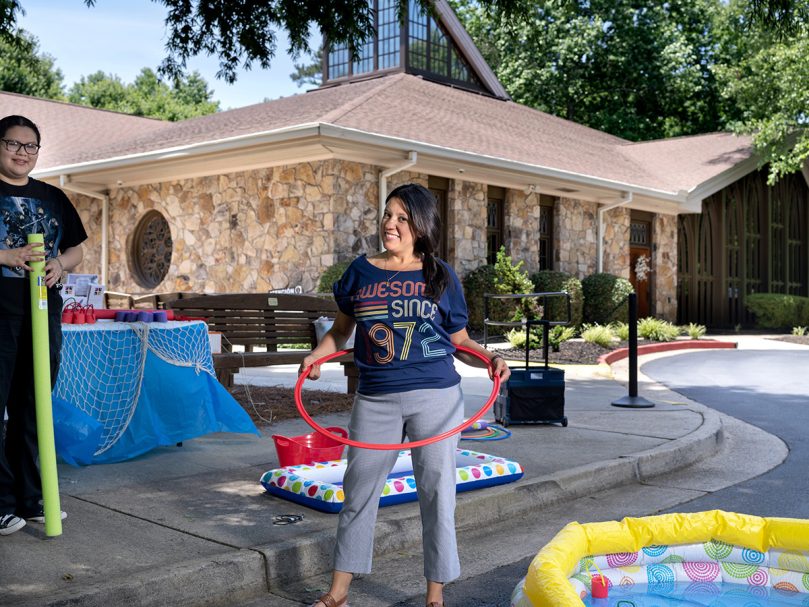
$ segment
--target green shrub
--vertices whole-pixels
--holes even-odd
[[[553,352],[559,352],[561,343],[575,337],[576,333],[576,328],[569,326],[559,326],[551,327],[548,337],[549,346]],[[506,332],[506,337],[512,347],[521,350],[525,348],[525,335],[526,333],[524,328],[516,328]],[[532,327],[530,334],[530,349],[536,350],[543,346],[543,334],[542,327]]]
[[[317,293],[332,293],[332,287],[335,282],[341,278],[343,274],[350,264],[350,261],[343,261],[329,266],[323,273],[320,278],[317,289]]]
[[[684,329],[684,332],[688,335],[690,339],[697,340],[701,339],[706,334],[707,330],[704,325],[697,324],[692,322],[687,325]]]
[[[516,328],[508,331],[505,335],[511,346],[516,349],[524,350],[525,346],[526,332],[524,328]],[[540,329],[533,327],[530,332],[529,349],[538,350],[542,345],[542,334]]]
[[[586,342],[590,343],[594,343],[606,348],[610,348],[615,339],[614,335],[608,326],[596,325],[583,325],[581,335],[582,339]]]
[[[569,294],[571,306],[571,320],[570,325],[576,327],[580,326],[582,321],[583,298],[581,280],[565,272],[548,270],[533,273],[530,277],[535,292],[560,292],[564,291]],[[563,320],[567,318],[567,306],[565,298],[549,298],[545,318],[552,321]]]
[[[615,336],[621,341],[629,341],[629,324],[624,322],[612,322],[609,326]]]
[[[495,282],[496,271],[494,265],[483,265],[467,273],[462,280],[469,317],[468,323],[471,328],[477,330],[483,330],[484,310],[484,293],[496,293]],[[508,307],[504,305],[502,301],[494,299],[489,299],[489,320],[505,321],[509,319]],[[495,334],[502,334],[498,327],[490,327],[489,332]]]
[[[567,341],[575,336],[577,330],[572,326],[564,326],[558,325],[550,329],[549,336],[549,344],[553,352],[558,352],[560,349],[561,342]]]
[[[590,324],[608,325],[613,322],[628,322],[628,295],[633,292],[633,287],[629,281],[614,275],[606,273],[596,273],[586,277],[581,281],[584,301],[583,306],[583,322]]]
[[[755,315],[756,326],[762,328],[784,329],[796,326],[804,326],[809,324],[809,298],[793,295],[769,293],[756,293],[745,296],[745,307]]]
[[[680,333],[680,328],[667,321],[651,317],[647,317],[638,321],[638,336],[652,341],[665,342],[676,340]]]
[[[795,336],[806,336],[809,331],[809,327],[801,326],[797,326],[792,328],[792,332],[791,334]]]
[[[521,270],[524,261],[520,261],[515,264],[510,256],[506,254],[505,247],[501,246],[497,253],[495,267],[495,289],[498,294],[517,294],[533,292],[533,285],[527,273]],[[539,302],[534,298],[525,298],[517,300],[504,300],[504,304],[512,311],[510,320],[515,321],[525,319],[537,319],[542,317],[542,310]]]

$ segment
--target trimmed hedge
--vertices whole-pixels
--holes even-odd
[[[561,271],[544,270],[535,273],[530,276],[535,292],[556,292],[565,291],[570,295],[571,309],[571,319],[570,326],[580,326],[583,318],[582,314],[584,301],[581,281],[572,275]],[[549,298],[547,308],[544,313],[544,317],[552,321],[562,320],[567,318],[566,302],[564,298]]]
[[[761,328],[788,329],[797,326],[804,326],[809,324],[809,298],[801,296],[772,293],[756,293],[745,296],[745,308],[755,315],[756,326]]]
[[[471,329],[482,331],[484,316],[484,300],[483,295],[486,293],[493,294],[498,292],[495,283],[497,272],[494,265],[483,265],[471,271],[465,275],[462,281],[469,317],[468,323]],[[505,304],[502,300],[490,300],[490,320],[510,320],[513,307]],[[494,334],[506,330],[502,327],[490,327],[489,331]]]
[[[584,300],[583,311],[583,322],[592,324],[607,325],[613,322],[628,322],[628,295],[634,292],[632,284],[626,279],[607,273],[595,273],[584,278],[581,283]]]
[[[317,289],[317,293],[332,293],[332,288],[334,283],[341,278],[343,274],[351,263],[350,261],[343,261],[332,265],[327,268],[320,277]]]

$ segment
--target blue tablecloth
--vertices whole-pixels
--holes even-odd
[[[62,361],[54,395],[55,404],[65,400],[101,426],[100,437],[89,462],[75,458],[57,429],[57,452],[69,463],[106,463],[126,460],[163,445],[170,445],[212,432],[260,433],[247,414],[215,378],[206,324],[201,322],[135,323],[104,322],[91,325],[63,325]]]

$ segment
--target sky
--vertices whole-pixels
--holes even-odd
[[[156,69],[164,57],[166,7],[150,0],[98,0],[92,8],[86,6],[83,0],[21,0],[26,16],[18,15],[18,25],[38,38],[41,52],[54,58],[56,67],[62,71],[66,90],[82,77],[100,71],[119,76],[124,83],[132,83],[143,67]],[[207,82],[222,110],[237,108],[271,99],[305,92],[310,86],[298,87],[289,77],[294,71],[293,61],[286,53],[287,40],[283,31],[278,39],[278,51],[269,71],[256,68],[249,71],[239,70],[237,82],[230,86],[223,80],[217,80],[218,62],[214,57],[199,56],[190,60],[188,64],[189,71],[197,70]]]

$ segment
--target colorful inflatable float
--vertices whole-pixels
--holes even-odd
[[[312,464],[288,466],[270,470],[263,474],[260,480],[262,485],[270,494],[325,512],[335,513],[341,510],[344,498],[342,483],[347,460],[341,459]],[[524,476],[520,463],[499,457],[468,450],[456,449],[456,489],[460,492],[513,482]],[[380,500],[380,507],[416,500],[417,496],[410,451],[402,450],[395,465],[384,486]]]
[[[569,523],[534,558],[525,577],[516,587],[511,598],[511,607],[579,607],[589,605],[631,607],[680,605],[763,606],[809,605],[809,521],[801,519],[767,518],[715,510],[688,514],[680,513],[587,524]]]

